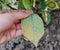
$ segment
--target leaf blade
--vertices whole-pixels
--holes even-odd
[[[37,47],[39,41],[42,37],[44,34],[44,27],[42,19],[36,14],[33,14],[27,18],[23,20],[22,20],[21,24],[23,33],[24,36],[33,43],[35,43],[33,44]],[[38,37],[38,38],[37,39],[37,37]]]
[[[22,0],[19,0],[18,5],[18,9],[20,10],[24,10],[22,9],[26,10],[25,9],[23,5]]]
[[[27,10],[32,10],[32,7],[30,3],[30,0],[22,0],[22,2],[24,6]]]

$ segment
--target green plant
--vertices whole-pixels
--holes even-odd
[[[21,20],[21,22],[22,30],[24,34],[22,34],[26,37],[25,38],[29,40],[33,43],[34,43],[34,44],[37,48],[37,45],[39,41],[42,37],[44,34],[44,27],[43,20],[46,25],[48,25],[51,21],[51,19],[50,12],[55,9],[59,8],[58,2],[59,4],[60,2],[60,0],[57,1],[57,2],[54,0],[18,0],[18,6],[19,7],[15,8],[11,5],[14,5],[11,3],[15,3],[13,2],[17,0],[0,0],[0,10],[2,10],[2,4],[3,4],[8,7],[12,10],[17,10],[15,9],[24,10],[30,10],[34,12],[33,14],[32,14],[27,18]],[[37,12],[37,10],[38,10],[38,11]],[[40,16],[39,17],[39,15],[40,15]]]

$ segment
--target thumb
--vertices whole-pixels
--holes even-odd
[[[34,12],[27,10],[14,10],[10,12],[10,15],[17,19],[20,19],[28,17],[28,16]]]
[[[15,21],[19,19],[25,18],[31,14],[32,14],[32,12],[27,10],[13,10],[9,11],[9,9],[6,13],[2,14],[0,14],[0,32],[4,31],[12,26],[14,22]]]

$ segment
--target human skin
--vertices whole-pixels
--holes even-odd
[[[4,11],[0,11],[0,44],[5,43],[8,41],[9,41],[14,38],[23,34],[22,32],[20,23],[21,19],[26,18],[31,14],[34,13],[32,11],[24,10],[2,10]]]

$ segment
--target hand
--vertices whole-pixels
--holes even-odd
[[[20,24],[20,20],[27,17],[31,14],[32,14],[32,12],[27,10],[3,10],[5,11],[0,11],[0,44],[5,43],[8,41],[9,41],[14,38],[18,36],[22,35],[21,25]]]

